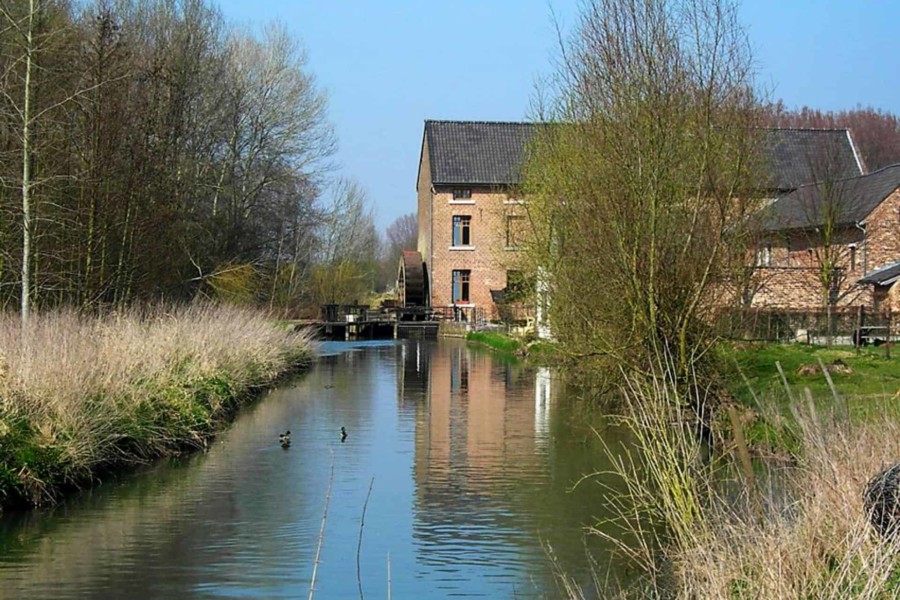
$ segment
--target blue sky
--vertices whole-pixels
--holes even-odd
[[[329,96],[329,114],[339,140],[336,175],[356,178],[368,192],[381,230],[400,215],[415,211],[415,181],[424,119],[493,120],[522,120],[527,114],[536,79],[553,71],[557,45],[550,6],[565,30],[577,23],[579,0],[220,0],[220,6],[227,19],[240,24],[260,25],[279,20],[301,39],[308,53],[310,69]],[[884,0],[745,0],[740,11],[754,50],[760,83],[789,107],[807,105],[828,110],[870,105],[900,114],[900,60],[895,35],[900,18],[900,2]]]

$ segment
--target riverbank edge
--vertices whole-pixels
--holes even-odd
[[[76,476],[66,475],[65,457],[55,447],[39,442],[39,433],[28,423],[19,421],[0,439],[0,513],[27,510],[53,505],[68,497],[102,482],[103,478],[112,475],[125,475],[142,466],[164,459],[205,450],[213,439],[229,427],[243,407],[250,405],[281,383],[307,372],[315,361],[315,343],[308,335],[294,334],[289,349],[284,350],[277,365],[248,362],[229,372],[219,372],[212,376],[183,380],[174,378],[166,382],[154,382],[158,389],[149,399],[159,406],[152,427],[160,439],[150,440],[121,435],[113,447],[114,459],[99,461],[92,468],[78,472]],[[253,372],[254,377],[240,382],[237,371]],[[9,461],[8,457],[17,457],[20,461]]]
[[[520,360],[535,366],[551,366],[560,362],[553,343],[538,340],[528,341],[499,332],[485,331],[477,331],[475,332],[468,332],[465,338],[468,344],[487,348],[497,355],[516,360]]]

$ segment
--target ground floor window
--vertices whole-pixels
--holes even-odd
[[[466,303],[470,301],[470,284],[471,270],[453,270],[452,275],[452,302],[457,303],[461,302]]]

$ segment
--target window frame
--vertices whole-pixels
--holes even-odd
[[[472,241],[472,219],[471,215],[452,215],[451,248],[467,248],[473,246]],[[459,233],[458,239],[460,243],[457,243],[457,231]]]
[[[451,302],[454,304],[466,304],[471,302],[471,269],[454,269],[451,273]]]
[[[526,216],[514,214],[507,214],[506,217],[505,244],[505,248],[509,250],[514,250],[519,248],[521,244],[521,240],[514,239],[515,235],[511,225],[517,221],[524,222]]]

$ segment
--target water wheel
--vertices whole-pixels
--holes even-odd
[[[416,251],[402,251],[399,266],[397,285],[400,306],[404,308],[409,307],[424,307],[428,305],[427,277],[425,264],[420,253]]]

